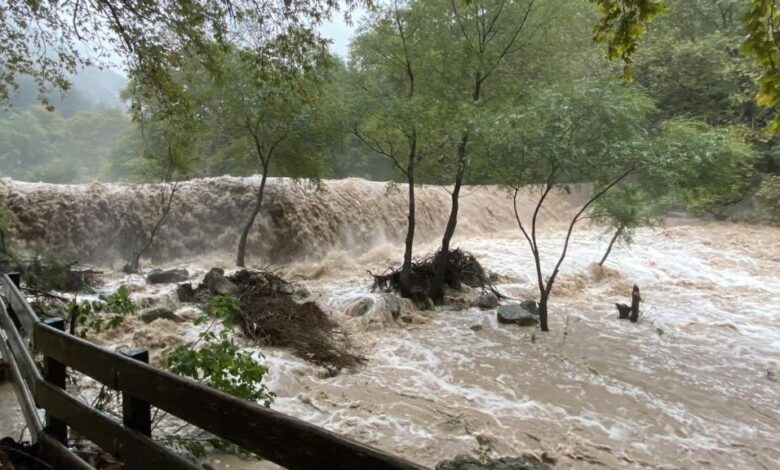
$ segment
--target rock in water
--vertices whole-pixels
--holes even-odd
[[[615,305],[619,313],[619,319],[629,319],[629,316],[631,311],[631,307],[625,304],[617,303]]]
[[[414,304],[419,310],[423,311],[430,310],[434,310],[435,306],[434,302],[426,293],[420,292],[416,292],[412,294],[411,300]]]
[[[182,269],[176,269],[164,270],[156,268],[148,272],[146,279],[148,283],[157,284],[180,282],[186,281],[189,276],[188,270]]]
[[[539,315],[539,308],[537,302],[533,300],[526,300],[520,303],[521,308],[522,307],[527,311],[535,315]]]
[[[178,323],[184,321],[173,312],[169,309],[162,307],[157,307],[159,308],[154,308],[143,311],[139,314],[139,318],[145,323],[150,323],[158,319],[165,319],[173,321]]]
[[[479,296],[476,302],[476,304],[480,309],[487,310],[495,308],[498,306],[498,299],[496,295],[492,293],[488,292],[489,293],[484,293]]]
[[[481,461],[474,457],[469,455],[458,455],[455,459],[443,461],[438,463],[435,468],[437,470],[551,470],[552,467],[545,463],[530,459],[513,457],[506,457]]]
[[[499,307],[497,314],[497,319],[499,323],[510,324],[516,324],[520,326],[535,326],[539,321],[538,317],[518,304],[508,305]]]
[[[351,317],[356,317],[365,315],[373,306],[374,302],[373,299],[367,297],[359,300],[348,307],[345,314]]]
[[[202,282],[213,294],[226,295],[233,295],[238,291],[238,287],[224,276],[224,270],[220,268],[212,268],[204,277]]]
[[[177,296],[180,302],[191,303],[198,302],[195,290],[190,283],[185,283],[179,285],[176,290]]]

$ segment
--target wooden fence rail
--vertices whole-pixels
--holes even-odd
[[[65,442],[68,426],[125,462],[127,468],[195,469],[199,467],[151,439],[149,408],[153,406],[289,469],[423,469],[416,464],[308,423],[148,365],[144,350],[116,353],[64,332],[60,319],[40,321],[10,276],[4,274],[0,279],[7,305],[0,300],[0,327],[5,337],[0,351],[13,367],[11,373],[24,415],[33,436],[53,461],[63,468],[90,468],[57,441]],[[122,422],[69,395],[64,389],[65,367],[74,369],[121,393],[123,398],[123,418]],[[28,342],[44,357],[44,374],[35,363]],[[43,427],[34,405],[46,411],[46,421]]]

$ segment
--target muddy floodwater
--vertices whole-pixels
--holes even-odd
[[[271,387],[280,395],[273,407],[428,465],[467,450],[495,455],[544,454],[557,460],[560,468],[611,467],[698,468],[779,468],[780,459],[780,230],[719,223],[687,223],[640,233],[631,249],[617,249],[603,270],[594,266],[605,244],[598,231],[586,230],[576,239],[553,302],[550,333],[497,323],[494,310],[437,311],[428,324],[360,333],[355,339],[366,348],[369,363],[357,373],[317,380],[315,369],[282,352],[266,351]],[[520,299],[533,295],[531,258],[527,248],[513,232],[487,238],[471,238],[460,243],[506,280],[497,286],[507,294]],[[366,292],[365,277],[336,277],[308,283],[324,303],[338,310]],[[618,322],[614,302],[627,301],[633,282],[641,286],[643,299],[642,320],[638,323]],[[353,263],[383,266],[383,249]]]
[[[348,307],[366,296],[381,305],[381,294],[371,293],[367,269],[376,272],[397,261],[401,253],[397,240],[377,239],[361,250],[330,249],[318,257],[284,264],[282,273],[307,287],[314,299],[341,324],[367,362],[359,370],[325,378],[323,371],[283,350],[265,348],[253,350],[270,369],[265,382],[278,395],[273,408],[429,466],[460,453],[497,456],[533,455],[555,460],[558,468],[780,468],[780,228],[670,218],[665,227],[639,231],[631,247],[617,246],[603,269],[596,265],[608,241],[600,228],[583,226],[577,230],[550,304],[550,332],[497,323],[495,310],[438,308],[421,322],[368,324],[344,314]],[[456,245],[475,254],[488,269],[500,277],[495,287],[513,299],[536,298],[533,264],[527,244],[508,223],[489,231],[487,221],[461,233]],[[187,267],[196,279],[214,265],[230,267],[231,254],[185,258],[160,265]],[[112,275],[107,289],[120,283],[139,284],[134,293],[181,309],[168,287],[142,287],[138,279]],[[640,322],[618,321],[614,302],[628,302],[633,283],[640,286],[643,300]],[[543,233],[542,258],[549,271],[564,235],[562,226],[550,222]],[[188,322],[149,332],[122,332],[135,337],[169,334],[172,339],[194,337]],[[222,457],[211,459],[220,468],[267,468],[267,464]],[[12,425],[14,413],[0,412],[0,428]],[[419,244],[420,253],[435,249],[430,241]]]

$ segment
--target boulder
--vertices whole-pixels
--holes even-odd
[[[238,287],[224,276],[224,270],[220,268],[212,268],[204,277],[202,283],[208,290],[214,294],[223,295],[233,295],[238,291]]]
[[[520,326],[535,326],[539,321],[538,316],[528,311],[519,304],[515,304],[511,305],[500,306],[497,313],[497,319],[499,323],[510,324],[516,324]]]
[[[348,307],[345,312],[346,315],[352,317],[357,317],[365,315],[372,307],[374,303],[373,299],[366,297],[367,298],[362,298]]]
[[[498,307],[498,298],[495,294],[491,292],[481,294],[476,301],[476,306],[484,310],[494,309],[494,308]]]
[[[163,319],[170,320],[176,322],[182,322],[183,320],[174,313],[174,312],[167,308],[161,307],[153,308],[142,311],[139,315],[139,318],[145,323],[150,323],[154,321],[159,319]]]
[[[155,268],[148,272],[146,278],[147,282],[151,284],[159,284],[172,283],[186,281],[189,276],[188,270],[182,269],[176,269],[164,270]]]
[[[536,301],[532,300],[525,300],[520,303],[520,306],[526,310],[527,311],[535,315],[539,315],[539,307]]]
[[[443,461],[438,463],[435,468],[437,470],[551,470],[552,466],[534,459],[513,457],[504,457],[495,459],[481,460],[469,455],[458,455],[455,459]]]
[[[178,286],[176,290],[177,296],[180,302],[191,303],[197,302],[196,292],[190,283],[183,283]]]

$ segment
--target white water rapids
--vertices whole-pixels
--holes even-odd
[[[529,454],[557,460],[557,468],[623,467],[682,468],[780,468],[780,229],[766,227],[676,219],[659,229],[640,231],[631,247],[616,247],[604,270],[594,266],[608,243],[599,228],[582,226],[576,232],[551,302],[550,333],[497,323],[495,311],[438,309],[422,324],[389,323],[380,328],[367,328],[361,319],[344,316],[346,308],[362,297],[380,298],[370,292],[366,270],[379,271],[399,260],[403,213],[378,228],[376,240],[349,251],[340,245],[282,267],[287,277],[308,287],[314,299],[341,323],[368,362],[356,372],[325,379],[319,369],[282,350],[263,348],[261,358],[270,368],[266,384],[279,395],[273,408],[429,466],[459,453],[480,452],[496,456]],[[508,200],[492,192],[469,196],[457,245],[475,254],[489,270],[502,276],[497,288],[516,299],[535,298],[533,262],[527,245],[507,218]],[[559,195],[545,217],[542,257],[549,271],[564,234],[560,223],[578,198]],[[114,344],[131,341],[162,347],[145,337],[191,337],[191,324],[157,323],[142,327],[131,321]],[[232,254],[211,253],[165,264],[188,267],[196,278],[215,265],[230,266]],[[640,323],[618,322],[614,302],[627,302],[634,282],[641,287],[643,302]],[[169,287],[142,287],[138,279],[112,275],[108,290],[120,282],[140,285],[136,294],[178,307]],[[423,224],[433,235],[444,216],[434,211],[447,194],[423,201]],[[399,210],[402,204],[383,204],[383,193],[370,183],[350,181],[372,195],[371,206]],[[266,464],[219,458],[221,468],[260,468]],[[417,244],[419,255],[436,247],[428,241]],[[371,227],[369,219],[349,223]],[[403,203],[403,193],[391,197]],[[308,215],[327,219],[327,213]]]

